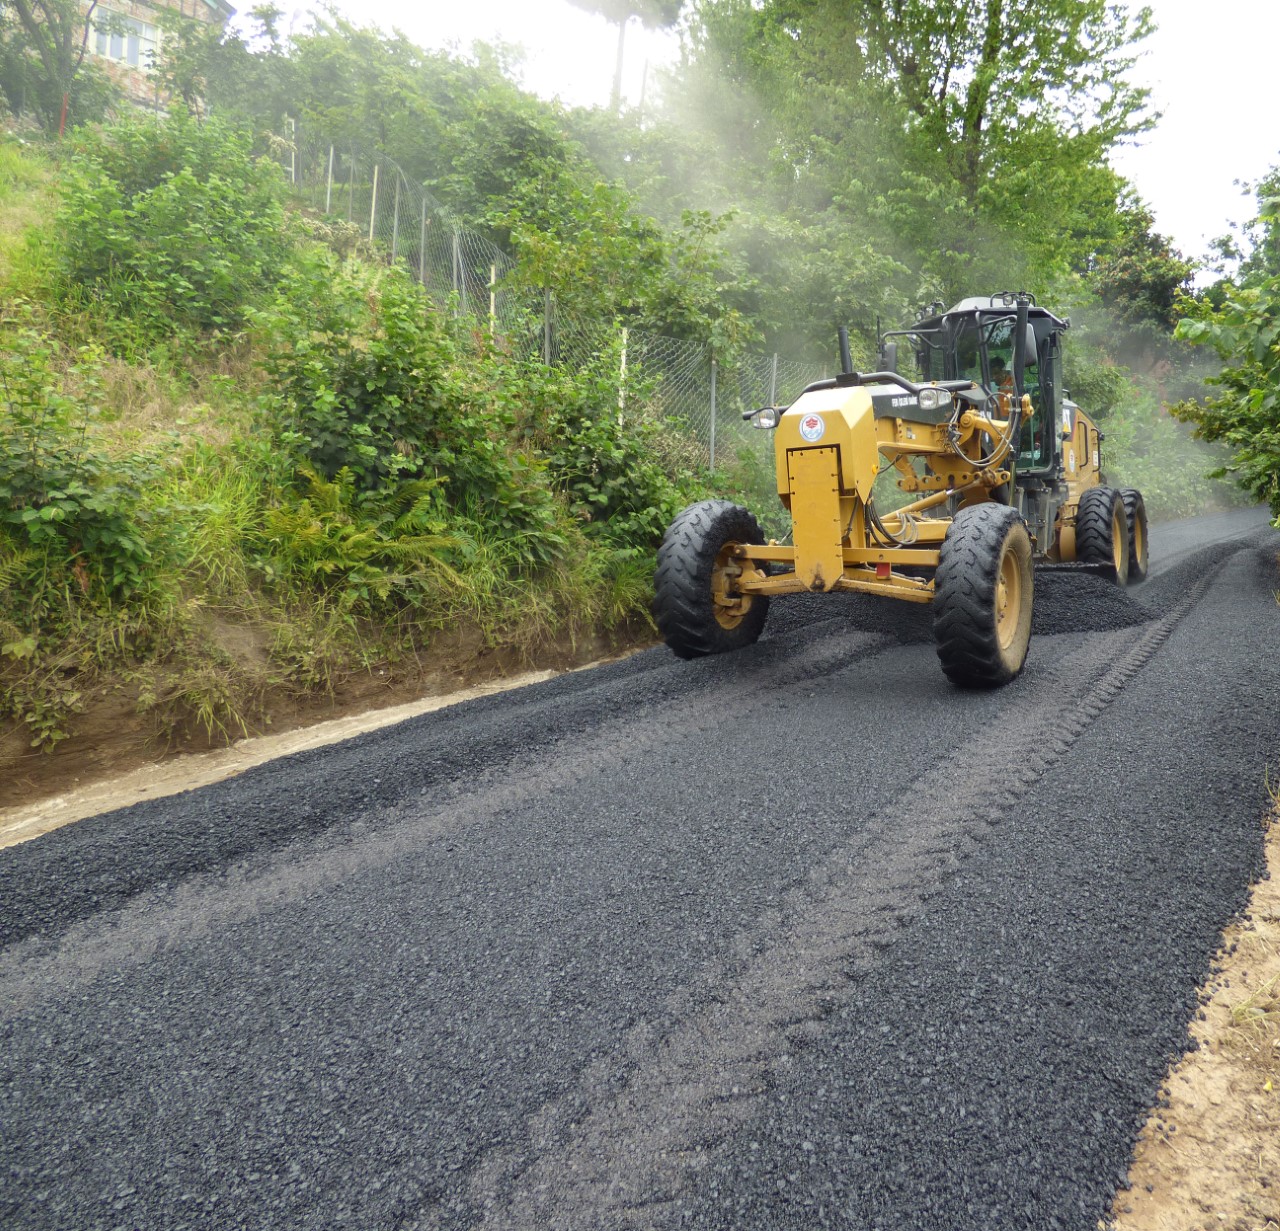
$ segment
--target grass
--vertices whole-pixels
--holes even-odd
[[[1236,1027],[1280,1038],[1280,973],[1269,979],[1246,998],[1231,1006],[1232,1022]]]
[[[48,214],[54,198],[52,170],[37,149],[0,136],[0,280],[6,280],[14,268],[15,254],[25,246],[28,235]]]

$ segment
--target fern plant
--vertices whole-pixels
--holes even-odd
[[[268,551],[281,572],[298,574],[326,588],[341,587],[366,600],[387,601],[394,594],[408,594],[434,578],[456,583],[459,576],[444,557],[460,545],[456,537],[443,533],[445,524],[438,502],[443,479],[408,480],[389,489],[361,492],[351,469],[344,467],[330,480],[308,467],[300,471],[304,495],[294,506],[269,510],[264,520]]]

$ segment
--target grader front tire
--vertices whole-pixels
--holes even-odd
[[[658,627],[668,646],[680,658],[688,659],[735,650],[757,641],[767,618],[768,597],[738,593],[733,585],[743,566],[730,552],[735,545],[763,543],[763,533],[756,519],[746,508],[725,501],[707,500],[688,507],[670,524],[659,551],[655,580],[654,614]]]
[[[995,688],[1010,682],[1024,667],[1030,640],[1034,578],[1031,540],[1024,522],[1013,507],[987,503],[959,509],[942,543],[935,578],[934,623],[937,652],[944,672],[953,683],[966,688]]]

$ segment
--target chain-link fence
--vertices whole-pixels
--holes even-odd
[[[550,294],[512,290],[508,284],[516,262],[489,240],[462,224],[422,186],[412,183],[390,158],[366,159],[356,149],[305,138],[292,123],[283,143],[285,172],[301,201],[331,221],[347,222],[351,234],[411,271],[435,301],[454,313],[471,317],[515,350],[573,370],[604,361],[617,364],[620,414],[643,413],[657,417],[687,437],[701,463],[712,468],[747,449],[766,449],[769,436],[743,424],[742,411],[792,402],[807,384],[828,374],[822,367],[765,354],[743,355],[730,364],[716,362],[708,346],[560,313]]]

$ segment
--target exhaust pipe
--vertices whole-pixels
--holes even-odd
[[[839,326],[838,334],[840,353],[842,375],[852,375],[854,371],[852,362],[848,330],[846,326]]]
[[[1024,380],[1026,360],[1026,339],[1029,311],[1028,299],[1020,297],[1017,302],[1013,357],[1013,378],[1016,395],[1020,401],[1024,391]]]

